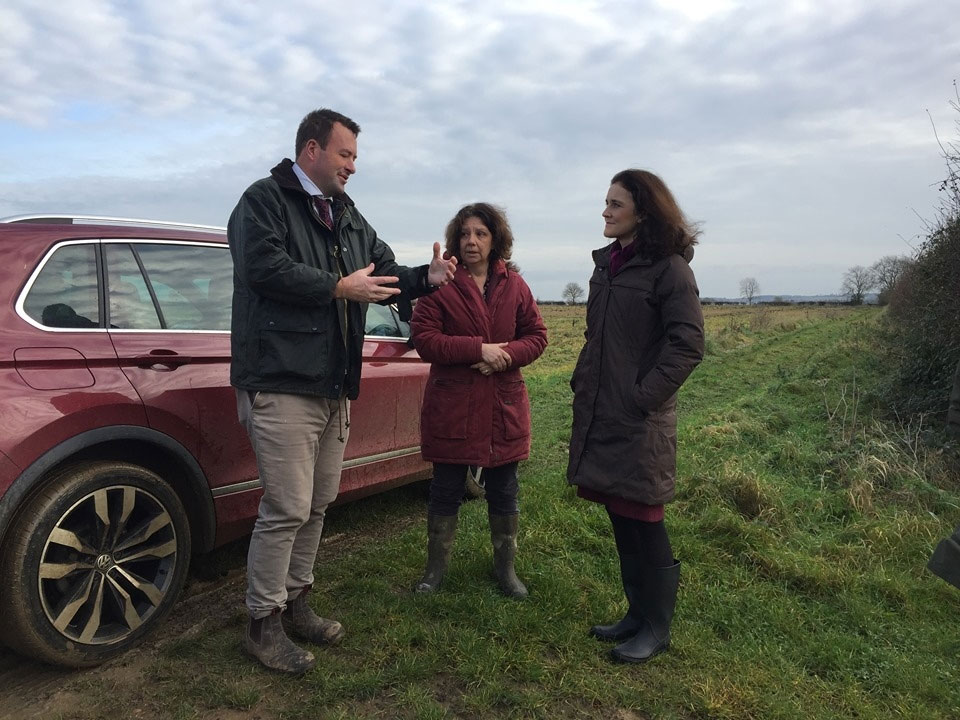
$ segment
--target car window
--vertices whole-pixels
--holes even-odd
[[[56,328],[94,328],[99,326],[100,320],[95,244],[90,243],[62,246],[51,255],[35,279],[24,300],[23,307],[27,315],[44,326]]]
[[[409,338],[410,334],[409,324],[400,320],[398,312],[394,305],[384,305],[370,304],[368,307],[365,326],[365,335],[386,337]]]
[[[161,322],[130,244],[105,244],[105,256],[107,271],[108,320],[110,328],[123,329],[161,329]]]
[[[141,243],[134,246],[156,295],[167,328],[197,330],[230,330],[230,324],[233,286],[233,267],[228,247]]]
[[[137,243],[133,245],[110,243],[105,246],[111,327],[125,329],[229,330],[232,298],[232,262],[227,248],[167,243]]]

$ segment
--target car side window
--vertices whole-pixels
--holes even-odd
[[[51,255],[35,279],[24,300],[23,309],[29,317],[47,327],[56,328],[95,328],[100,326],[99,301],[95,245],[90,243],[61,246]]]
[[[233,266],[228,247],[212,246],[140,243],[134,246],[155,293],[167,328],[195,330],[230,330],[233,284]]]
[[[232,295],[232,263],[228,248],[183,244],[142,242],[131,245],[111,243],[105,246],[112,328],[228,331],[230,327]]]
[[[410,336],[410,330],[409,323],[400,320],[396,307],[392,305],[384,305],[370,304],[368,307],[365,326],[365,335],[372,336],[401,338],[407,340]]]
[[[104,246],[107,271],[108,320],[110,329],[158,329],[162,327],[155,305],[130,245],[110,243]]]

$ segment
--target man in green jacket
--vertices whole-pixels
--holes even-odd
[[[288,634],[315,644],[337,644],[344,634],[340,623],[318,617],[307,603],[326,507],[337,497],[344,450],[349,431],[349,402],[358,396],[366,303],[398,301],[404,311],[411,300],[451,280],[457,260],[442,258],[439,243],[434,243],[432,263],[418,267],[403,267],[346,195],[344,187],[356,169],[358,124],[329,108],[308,113],[299,126],[295,146],[296,162],[285,159],[243,193],[228,222],[228,238],[234,262],[231,382],[237,390],[238,413],[251,438],[264,491],[249,548],[246,603],[250,618],[245,635],[245,649],[269,668],[297,675],[314,667],[314,655],[294,644]]]

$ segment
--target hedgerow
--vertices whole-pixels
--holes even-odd
[[[941,413],[945,411],[955,369],[960,356],[960,143],[940,144],[948,173],[940,186],[942,197],[941,207],[913,261],[891,293],[887,325],[887,337],[895,367],[891,377],[890,396],[893,408],[901,413]],[[950,105],[960,113],[960,95]],[[955,121],[959,133],[960,121]]]

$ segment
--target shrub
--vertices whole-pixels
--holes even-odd
[[[943,197],[939,216],[931,225],[926,239],[917,252],[913,263],[907,268],[891,291],[887,327],[887,336],[896,364],[890,388],[895,409],[909,413],[926,412],[943,412],[946,407],[955,368],[960,357],[960,145],[951,143],[942,147],[948,175],[940,187]],[[960,97],[951,105],[960,112]]]

